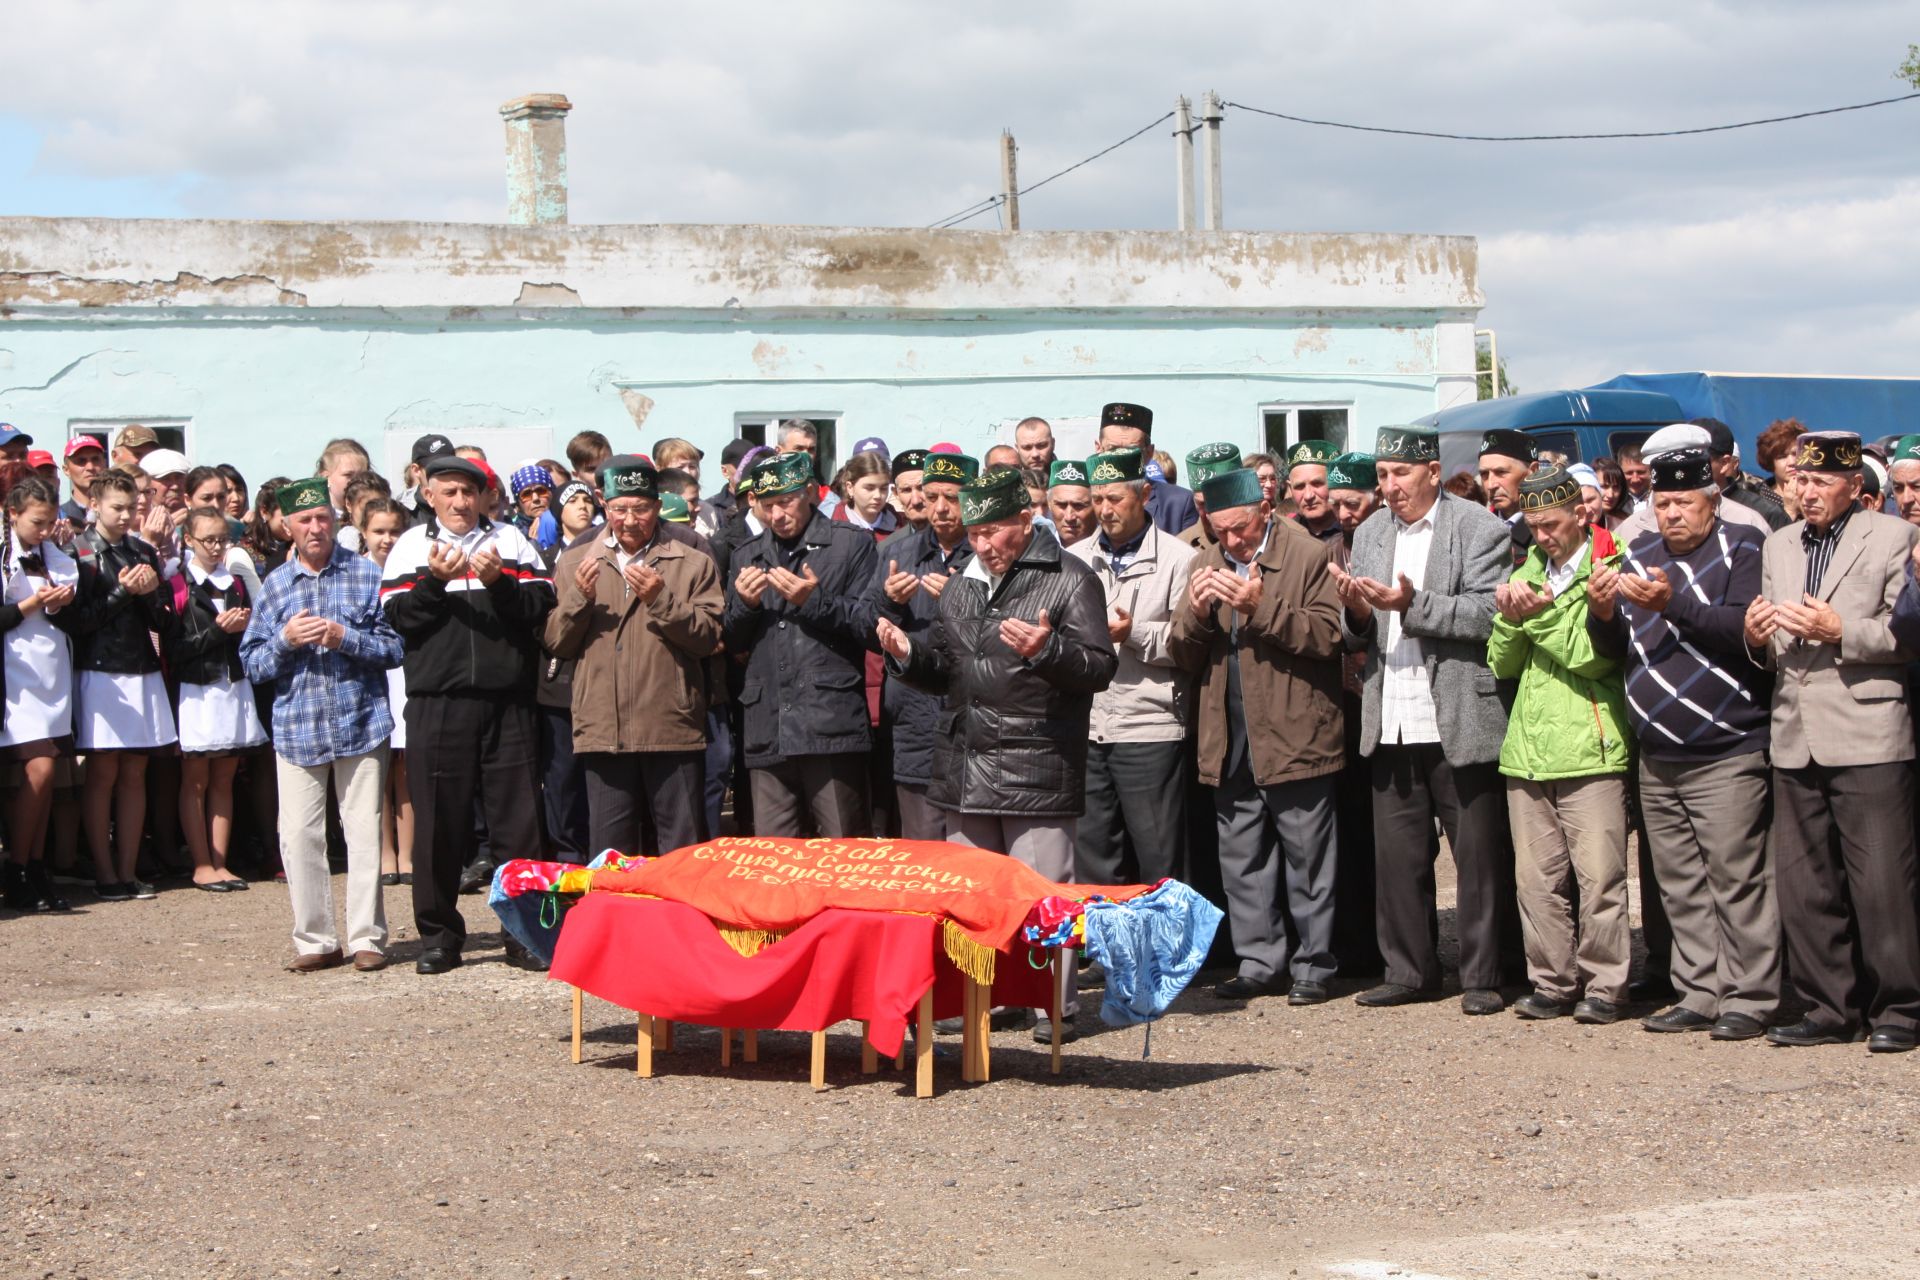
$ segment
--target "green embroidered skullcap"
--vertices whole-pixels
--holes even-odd
[[[1408,425],[1394,425],[1378,428],[1373,456],[1377,463],[1383,461],[1414,463],[1435,462],[1439,460],[1439,453],[1437,433],[1435,429]]]
[[[1563,466],[1554,465],[1524,478],[1520,487],[1521,508],[1523,512],[1545,511],[1578,502],[1581,498],[1581,485]]]
[[[1241,468],[1244,464],[1239,448],[1231,443],[1217,442],[1200,446],[1186,455],[1187,478],[1190,486],[1196,490],[1214,475]]]
[[[315,477],[297,481],[279,488],[275,492],[276,501],[282,516],[290,516],[298,512],[323,506],[332,507],[328,483],[324,477]]]
[[[690,523],[691,519],[690,509],[685,498],[677,494],[669,493],[660,496],[660,519],[676,523]]]
[[[603,498],[610,500],[621,497],[658,498],[657,482],[658,472],[646,459],[629,453],[608,458],[599,468],[598,477]]]
[[[1203,483],[1199,491],[1209,512],[1219,512],[1234,508],[1256,505],[1263,500],[1264,495],[1255,472],[1245,467],[1216,474]]]
[[[757,467],[759,473],[755,483],[754,493],[761,498],[790,494],[808,489],[813,484],[813,464],[810,455],[802,452],[776,454]]]
[[[1889,459],[1890,463],[1905,461],[1920,461],[1920,434],[1902,435],[1895,443]]]
[[[1047,488],[1068,486],[1085,487],[1089,485],[1088,465],[1085,461],[1057,459],[1050,465],[1047,484]]]
[[[966,485],[978,478],[980,467],[978,460],[967,455],[950,453],[930,453],[927,457],[922,476],[923,484],[947,484]]]
[[[1297,443],[1286,455],[1285,462],[1288,468],[1298,465],[1325,465],[1333,461],[1340,452],[1329,441],[1318,439],[1307,439]]]
[[[1128,447],[1092,454],[1087,461],[1090,485],[1102,485],[1138,481],[1144,479],[1142,450],[1136,447]]]
[[[1364,491],[1371,490],[1377,487],[1376,461],[1373,455],[1362,453],[1344,453],[1328,464],[1326,480],[1329,489],[1342,489]]]
[[[1030,506],[1030,497],[1018,468],[1008,468],[985,476],[963,486],[958,497],[963,527],[971,527],[1003,520],[1017,515]]]

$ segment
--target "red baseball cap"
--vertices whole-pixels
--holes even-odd
[[[929,453],[952,454],[958,454],[962,452],[958,445],[950,442],[941,442],[933,445],[928,451]]]
[[[63,456],[69,459],[78,452],[90,448],[99,450],[105,454],[105,446],[100,438],[85,434],[80,434],[71,438],[65,446]]]
[[[29,450],[26,458],[28,466],[35,468],[46,466],[54,466],[56,461],[51,452],[46,450]]]
[[[488,487],[498,490],[501,486],[498,477],[487,461],[480,459],[470,459],[470,461],[484,473]]]

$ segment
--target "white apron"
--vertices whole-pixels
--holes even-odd
[[[72,666],[69,640],[50,620],[45,610],[39,610],[1,637],[4,649],[5,704],[4,723],[0,727],[0,748],[69,736],[73,731]],[[4,602],[17,604],[48,584],[77,585],[76,563],[49,540],[42,543],[40,550],[46,564],[46,576],[21,572],[22,551],[16,539],[10,549],[12,568],[4,589]]]

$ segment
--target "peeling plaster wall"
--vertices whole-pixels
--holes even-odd
[[[412,224],[290,224],[0,219],[0,417],[53,441],[72,419],[190,418],[189,451],[196,461],[231,459],[253,480],[306,470],[326,437],[354,434],[385,458],[382,436],[502,426],[549,430],[556,457],[573,431],[597,428],[623,449],[682,434],[713,454],[732,433],[735,413],[838,412],[841,446],[870,433],[898,448],[943,438],[984,449],[1007,418],[1088,416],[1109,399],[1139,400],[1156,408],[1158,444],[1177,455],[1208,439],[1258,447],[1261,403],[1352,402],[1357,437],[1472,395],[1472,326],[1480,303],[1471,238],[1134,233],[975,233],[746,227],[513,227]]]

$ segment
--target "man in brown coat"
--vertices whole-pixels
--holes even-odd
[[[1193,560],[1186,599],[1173,617],[1169,645],[1180,664],[1203,675],[1198,695],[1198,774],[1213,788],[1221,870],[1239,973],[1215,988],[1223,999],[1244,999],[1280,988],[1291,969],[1291,1005],[1324,1003],[1336,965],[1331,946],[1337,833],[1332,781],[1344,765],[1339,603],[1328,569],[1327,547],[1290,520],[1276,519],[1253,471],[1239,469],[1211,477],[1202,488],[1217,542]]]
[[[585,773],[592,849],[654,854],[706,839],[703,797],[707,694],[704,660],[719,646],[723,597],[712,557],[661,529],[656,469],[635,455],[609,458],[598,471],[606,510],[606,534],[576,545],[561,556],[553,572],[559,600],[546,622],[545,643],[554,656],[578,661],[572,684],[573,745]],[[641,850],[642,815],[651,810],[659,847]]]

